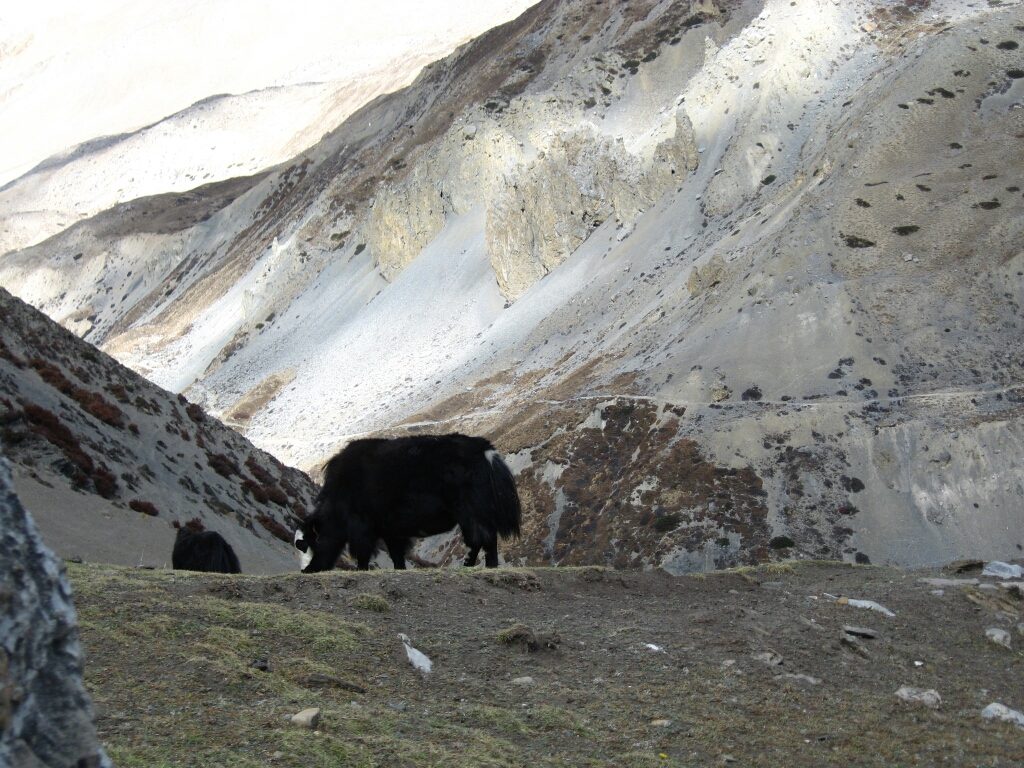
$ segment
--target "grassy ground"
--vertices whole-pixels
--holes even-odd
[[[993,700],[1024,710],[1024,638],[1015,632],[1022,604],[998,593],[950,587],[939,597],[913,573],[826,563],[802,563],[689,577],[587,569],[482,570],[345,573],[275,577],[219,576],[69,564],[87,654],[86,681],[97,703],[99,732],[118,766],[446,766],[618,766],[939,765],[1018,766],[1024,763],[1024,730],[980,719],[980,710]],[[938,710],[908,706],[893,695],[902,684],[938,689],[944,701]],[[400,631],[435,662],[426,680],[405,659]],[[875,599],[897,613],[896,619],[837,603],[826,594]],[[874,628],[880,635],[855,648],[840,641],[844,623]],[[322,719],[316,732],[292,725],[287,717],[307,707],[321,707]],[[1014,651],[999,647],[983,636],[989,625],[1014,631]],[[812,675],[819,684],[777,676]],[[771,651],[782,664],[761,660]]]

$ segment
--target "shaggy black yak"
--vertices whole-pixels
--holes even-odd
[[[366,570],[380,540],[384,542],[396,569],[404,569],[406,552],[412,538],[443,533],[458,525],[469,551],[464,565],[475,566],[480,549],[484,549],[487,567],[498,566],[497,537],[518,536],[520,528],[521,505],[510,470],[487,439],[456,434],[437,436],[415,436],[392,439],[363,439],[352,442],[327,463],[324,483],[314,511],[295,532],[294,545],[302,554],[302,571],[308,573],[332,569],[346,544],[361,570]]]
[[[185,570],[205,572],[234,573],[241,573],[240,563],[232,548],[220,534],[212,531],[197,531],[183,526],[178,529],[172,555],[172,565],[175,570]]]

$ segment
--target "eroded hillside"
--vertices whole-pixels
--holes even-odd
[[[526,503],[525,538],[506,552],[518,562],[659,565],[677,573],[785,555],[922,565],[961,556],[1012,557],[1021,552],[1024,428],[1023,238],[1024,16],[1020,3],[784,1],[639,3],[547,1],[428,68],[410,88],[369,104],[309,152],[262,178],[114,208],[0,264],[2,283],[130,366],[204,404],[282,460],[313,468],[354,435],[382,432],[469,430],[492,436],[515,469]],[[423,543],[420,554],[440,561],[457,556],[459,543],[444,537]]]

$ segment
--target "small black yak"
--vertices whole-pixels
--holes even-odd
[[[178,529],[172,555],[172,565],[175,570],[185,570],[205,572],[234,573],[241,573],[240,563],[233,549],[219,533],[208,531],[197,531],[183,525]]]
[[[469,551],[464,565],[475,566],[480,549],[484,549],[486,566],[498,567],[497,537],[519,536],[521,511],[520,503],[511,471],[487,439],[456,434],[436,436],[415,436],[392,439],[365,439],[353,441],[327,463],[325,481],[314,510],[295,532],[294,546],[302,552],[302,572],[310,573],[332,569],[346,544],[361,570],[365,570],[383,540],[396,569],[404,569],[406,552],[412,538],[443,533],[458,525]]]

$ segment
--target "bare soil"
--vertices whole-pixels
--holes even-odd
[[[1024,763],[1024,729],[983,720],[979,712],[992,701],[1024,709],[1024,641],[1020,595],[1001,587],[946,587],[940,596],[920,578],[952,575],[822,562],[792,562],[685,577],[594,568],[337,572],[313,576],[218,576],[69,563],[86,651],[86,681],[97,704],[99,733],[119,766],[675,766],[897,766],[920,765],[1019,766]],[[903,703],[894,693],[904,685],[936,689],[943,700],[937,709]],[[401,631],[434,662],[434,671],[425,678],[410,665],[398,635]],[[308,706],[323,711],[316,731],[293,726],[288,718]],[[893,618],[835,600],[843,596],[876,601],[897,614]],[[1012,651],[985,639],[989,626],[1011,631]],[[844,641],[844,624],[875,631],[878,637]]]

